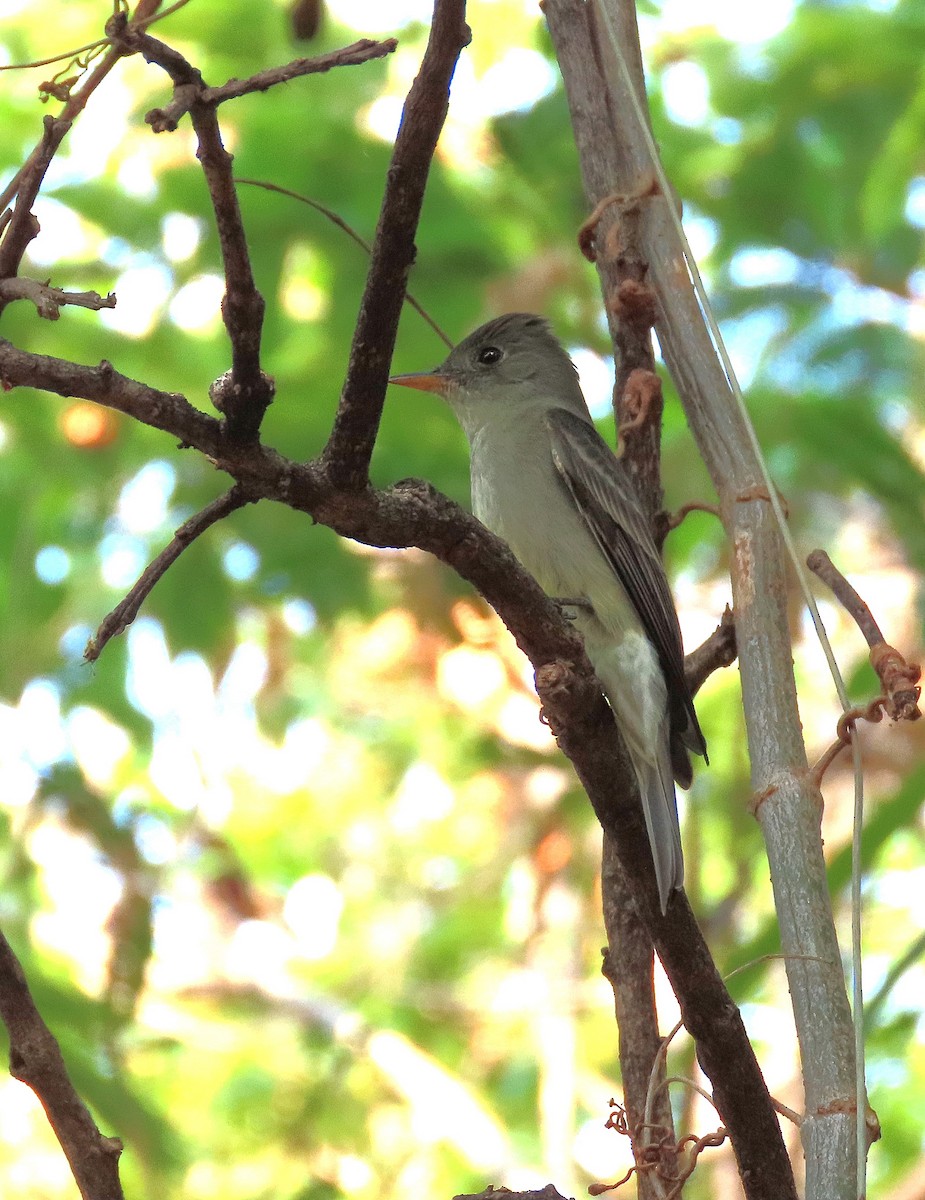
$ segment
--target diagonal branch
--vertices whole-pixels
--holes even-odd
[[[70,121],[49,116],[43,122],[44,130],[42,139],[18,177],[17,197],[11,220],[6,227],[0,249],[0,279],[5,279],[16,275],[28,244],[37,235],[39,228],[38,223],[31,210],[52,159],[71,125]]]
[[[102,1136],[88,1110],[72,1085],[58,1043],[43,1020],[33,1000],[21,966],[4,935],[0,931],[0,1017],[8,1030],[10,1046],[10,1074],[31,1088],[39,1099],[64,1152],[84,1200],[122,1200],[123,1194],[118,1172],[118,1162],[122,1147],[120,1139]]]
[[[107,616],[100,625],[95,636],[90,639],[84,653],[86,661],[95,662],[106,645],[113,637],[121,634],[135,619],[144,601],[158,581],[186,548],[214,524],[250,502],[251,498],[239,483],[226,493],[212,502],[178,528],[173,539],[147,567],[125,597]]]
[[[731,609],[727,606],[716,629],[702,644],[685,656],[685,676],[692,694],[696,694],[710,675],[718,669],[730,666],[736,660],[737,654],[736,632],[734,615]]]
[[[389,170],[365,289],[354,334],[347,374],[331,435],[323,455],[331,480],[344,488],[359,489],[367,483],[369,464],[381,417],[387,379],[408,276],[415,257],[414,240],[432,157],[448,110],[450,85],[460,51],[469,43],[470,33],[465,21],[465,0],[436,0],[430,34],[419,72],[406,99]]]
[[[256,439],[264,414],[274,395],[274,383],[260,368],[260,349],[265,303],[254,280],[245,230],[233,181],[232,158],[223,145],[215,106],[201,102],[199,96],[206,87],[199,72],[175,49],[126,23],[120,35],[114,20],[109,22],[112,39],[128,52],[140,53],[146,61],[161,67],[170,77],[183,104],[189,108],[198,141],[197,157],[202,165],[213,207],[224,266],[226,289],[221,308],[232,349],[232,370],[215,382],[209,394],[217,409],[225,415],[229,439],[245,442]]]
[[[906,662],[900,652],[886,642],[878,624],[869,607],[823,550],[815,550],[807,557],[807,566],[832,589],[836,597],[856,623],[868,644],[871,663],[881,682],[888,711],[893,720],[918,720],[922,715],[919,708],[921,668],[916,664]]]
[[[68,93],[63,109],[57,118],[45,117],[45,133],[24,164],[15,174],[0,194],[0,214],[13,198],[32,186],[31,181],[39,174],[38,185],[44,176],[51,158],[78,115],[86,106],[91,96],[123,56],[126,51],[122,48],[113,44],[77,91]],[[149,21],[160,4],[160,0],[139,0],[133,15],[133,21]],[[57,140],[47,161],[42,166],[47,150],[49,122],[55,122],[56,128],[54,136]],[[14,270],[0,270],[0,277],[15,273],[22,255],[21,250]],[[80,49],[91,49],[102,43],[94,43]],[[36,188],[28,208],[34,201],[38,188]],[[31,240],[34,233],[25,241]]]
[[[96,400],[167,432],[208,455],[216,465],[246,487],[249,497],[271,499],[305,512],[343,536],[378,547],[417,547],[435,555],[472,584],[496,609],[535,668],[538,690],[561,749],[570,757],[607,836],[613,841],[624,875],[678,997],[685,1024],[696,1040],[699,1056],[714,1084],[716,1101],[733,1137],[752,1200],[784,1200],[792,1195],[789,1162],[779,1140],[779,1132],[763,1080],[740,1017],[718,973],[685,897],[677,892],[662,917],[634,771],[578,636],[563,618],[560,609],[518,563],[504,542],[428,484],[411,480],[384,491],[347,492],[332,484],[324,463],[296,463],[259,444],[231,443],[223,437],[221,423],[193,408],[184,397],[155,390],[118,374],[109,364],[90,368],[20,351],[0,340],[0,382],[8,389],[18,384]],[[766,1109],[775,1123],[768,1128]]]

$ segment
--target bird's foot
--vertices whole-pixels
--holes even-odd
[[[586,598],[554,597],[554,602],[559,608],[564,619],[572,623],[576,621],[580,613],[593,614],[594,610],[590,602]]]

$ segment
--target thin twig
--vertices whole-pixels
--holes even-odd
[[[807,566],[828,586],[859,628],[870,648],[870,661],[882,683],[887,710],[893,720],[918,720],[922,715],[918,705],[921,692],[918,682],[921,676],[921,669],[917,664],[907,663],[901,653],[886,642],[881,630],[868,605],[833,563],[825,551],[817,548],[806,559]],[[851,715],[863,715],[851,710]]]
[[[96,661],[109,640],[123,632],[135,619],[144,601],[158,581],[186,548],[214,524],[254,499],[237,483],[226,493],[212,502],[177,529],[174,538],[146,568],[122,601],[110,612],[100,625],[95,636],[89,640],[83,656],[88,663]]]
[[[806,564],[833,592],[839,601],[856,623],[871,648],[884,643],[885,639],[870,609],[857,592],[832,562],[828,554],[823,549],[816,549],[807,556]]]
[[[685,656],[685,677],[692,696],[696,694],[710,675],[718,669],[728,667],[736,660],[737,652],[735,621],[733,613],[728,604],[722,615],[720,623],[711,635],[698,647]]]
[[[16,275],[23,255],[29,243],[38,234],[38,223],[31,211],[48,168],[60,144],[70,127],[69,121],[48,116],[43,120],[44,132],[42,140],[28,161],[19,177],[17,198],[11,219],[5,230],[0,248],[0,279],[6,279]],[[5,201],[0,201],[0,207],[4,207]]]
[[[97,49],[107,44],[108,39],[103,38],[43,59],[17,63],[0,65],[0,72],[7,71],[18,71],[32,69],[54,64],[59,61],[74,60],[80,55]]]
[[[309,197],[284,187],[265,181],[239,177],[234,177],[235,184],[253,186],[292,198],[316,210],[344,232],[369,255],[372,246],[332,209]],[[405,302],[417,312],[432,329],[448,348],[452,349],[454,344],[448,336],[410,292],[406,291]]]
[[[208,87],[200,81],[200,86],[191,88],[177,87],[173,98],[167,106],[153,108],[145,115],[145,121],[157,133],[174,131],[182,118],[196,102],[215,107],[229,100],[256,92],[264,92],[274,86],[306,75],[326,72],[338,66],[358,65],[393,53],[398,44],[395,38],[380,41],[362,39],[348,46],[318,57],[297,59],[283,66],[261,71],[243,80],[233,79],[218,87]]]
[[[68,292],[39,281],[20,277],[14,277],[0,280],[0,307],[18,299],[26,299],[34,304],[40,317],[51,320],[57,320],[60,315],[60,308],[67,305],[81,307],[93,310],[111,309],[116,307],[116,296],[111,293],[104,297],[93,291],[79,292]]]
[[[340,66],[360,65],[372,60],[384,57],[394,52],[398,45],[397,39],[390,38],[379,41],[363,39],[334,51],[316,57],[298,59],[282,66],[261,71],[244,80],[232,79],[223,85],[206,89],[201,97],[203,103],[215,105],[255,92],[263,92],[276,85],[310,74],[323,73]]]
[[[448,109],[450,84],[460,52],[471,38],[465,19],[465,0],[435,0],[433,19],[421,67],[407,96],[390,164],[367,280],[355,329],[345,382],[332,432],[324,452],[324,461],[333,482],[352,491],[363,487],[368,479],[369,464],[381,417],[389,369],[408,276],[415,254],[414,240],[432,158]]]
[[[75,92],[69,92],[66,101],[56,121],[67,123],[68,128],[84,108],[95,91],[127,51],[123,46],[111,45],[101,62],[96,66],[80,88]],[[42,154],[45,141],[44,136],[23,165],[16,173],[0,194],[0,211],[4,210],[15,195],[19,192],[22,181],[31,177],[36,161]],[[161,0],[139,0],[132,19],[142,25],[156,18],[153,13],[159,6]],[[102,40],[99,45],[112,40],[110,34],[110,23],[115,20],[120,29],[124,14],[115,14],[107,23],[107,38]],[[179,0],[170,11],[182,6],[188,0]],[[67,129],[63,130],[61,138],[66,134]],[[159,16],[168,15],[166,11]]]
[[[0,931],[0,1015],[9,1035],[11,1075],[31,1088],[41,1102],[53,1130],[61,1145],[84,1200],[122,1200],[123,1194],[118,1172],[118,1161],[123,1146],[119,1139],[102,1135],[70,1080],[58,1043],[40,1015],[30,992],[22,967],[4,935]]]

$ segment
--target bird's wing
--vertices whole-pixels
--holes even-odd
[[[686,746],[694,752],[706,756],[706,748],[685,677],[683,649],[677,616],[665,571],[649,523],[639,501],[632,478],[621,461],[611,451],[592,424],[566,409],[554,408],[546,416],[554,461],[582,516],[624,588],[658,654],[669,690],[671,708],[678,713],[677,732]]]

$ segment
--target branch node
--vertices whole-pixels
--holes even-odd
[[[621,419],[618,431],[618,456],[623,453],[625,439],[628,435],[637,433],[648,425],[650,414],[654,411],[661,414],[662,392],[661,381],[656,373],[643,368],[635,368],[627,378],[623,391],[621,412],[626,413],[630,419]]]
[[[621,281],[613,298],[609,300],[608,306],[615,318],[632,326],[638,331],[649,331],[655,325],[660,313],[658,298],[654,290],[647,284],[632,278],[627,278]]]
[[[661,193],[658,183],[653,174],[639,189],[629,193],[615,192],[603,197],[580,227],[577,234],[578,245],[585,258],[592,262],[596,261],[597,253],[595,244],[597,227],[605,211],[612,205],[619,209],[618,217],[640,206],[643,201]]]

